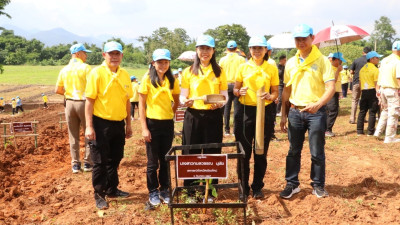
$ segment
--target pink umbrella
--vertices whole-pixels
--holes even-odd
[[[340,45],[346,43],[358,40],[370,35],[367,32],[360,28],[356,26],[352,25],[334,25],[332,26],[324,29],[317,33],[313,42],[313,44],[315,44],[321,48],[324,47],[336,45]]]
[[[193,62],[196,56],[196,52],[194,51],[186,51],[182,53],[182,54],[177,58],[182,61],[186,61]]]

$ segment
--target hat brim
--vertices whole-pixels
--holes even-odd
[[[114,49],[109,49],[106,51],[103,52],[108,53],[114,51],[120,51],[118,52],[123,53],[123,51],[119,49],[113,48]]]
[[[153,58],[153,61],[164,60],[162,59],[167,60],[171,61],[171,58],[164,56],[161,57]]]
[[[307,37],[311,35],[311,33],[307,32],[306,33],[302,32],[303,33],[294,33],[293,36],[294,38],[299,37]]]
[[[203,46],[207,46],[213,48],[215,48],[215,45],[208,44],[204,43],[199,43],[201,44],[196,44],[196,47]]]

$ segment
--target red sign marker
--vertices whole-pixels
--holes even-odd
[[[227,177],[228,163],[226,154],[216,155],[206,154],[201,155],[181,155],[177,156],[177,178],[180,179],[226,179]]]

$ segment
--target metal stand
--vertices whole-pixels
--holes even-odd
[[[244,176],[244,165],[243,160],[245,157],[245,153],[242,146],[238,141],[233,143],[223,143],[201,144],[191,145],[177,146],[173,146],[166,155],[165,158],[168,163],[168,168],[169,188],[171,199],[168,205],[170,209],[171,217],[171,223],[174,224],[174,208],[243,208],[244,224],[246,224],[246,218],[247,196],[244,192],[244,180],[242,179]],[[241,165],[240,166],[240,174],[239,172],[239,168],[236,169],[238,177],[238,181],[236,183],[216,184],[212,185],[217,189],[237,188],[238,192],[238,201],[234,203],[206,203],[208,204],[200,203],[179,203],[179,197],[180,193],[184,190],[205,190],[205,185],[187,186],[179,186],[177,176],[177,166],[176,161],[177,151],[181,151],[181,155],[183,150],[190,153],[190,151],[196,149],[219,148],[223,148],[225,147],[236,147],[237,150],[236,153],[227,153],[228,160],[235,159],[237,160],[237,166]],[[175,169],[175,186],[176,187],[172,188],[171,181],[171,168],[170,161],[174,161]]]

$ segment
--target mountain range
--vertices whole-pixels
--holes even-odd
[[[44,46],[51,46],[61,44],[69,44],[75,41],[83,43],[94,44],[99,47],[101,47],[105,41],[115,36],[107,34],[103,34],[95,37],[91,36],[81,36],[68,31],[62,28],[56,28],[48,30],[43,31],[39,30],[25,30],[15,26],[11,25],[3,25],[3,27],[8,30],[13,30],[15,35],[21,36],[29,40],[36,39],[40,41],[46,45]],[[136,39],[138,38],[115,37],[120,39],[126,44],[133,43],[134,46],[143,46],[143,44]]]

